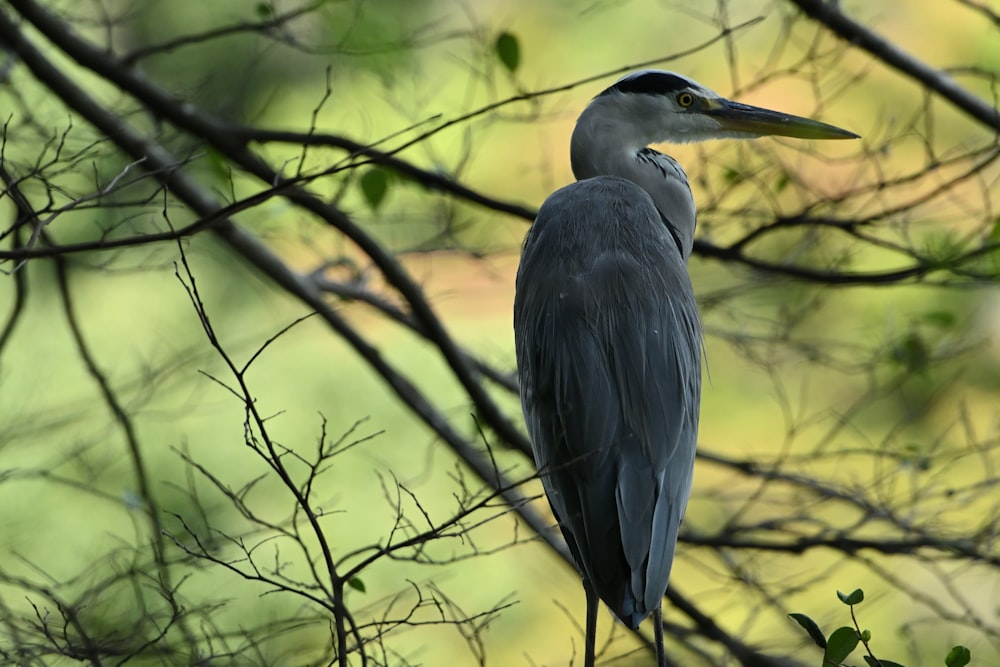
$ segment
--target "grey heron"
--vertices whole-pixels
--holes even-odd
[[[648,69],[628,74],[594,98],[579,117],[570,141],[571,166],[577,181],[552,193],[542,205],[525,240],[516,280],[514,331],[521,400],[535,461],[551,507],[583,579],[587,603],[584,665],[593,666],[598,599],[603,600],[623,623],[634,630],[652,613],[658,663],[664,665],[661,601],[666,591],[680,524],[691,491],[700,406],[702,341],[699,314],[686,263],[693,249],[696,207],[684,170],[674,159],[649,147],[650,143],[682,143],[726,137],[745,138],[774,135],[812,139],[856,139],[855,134],[824,123],[731,101],[679,74]]]

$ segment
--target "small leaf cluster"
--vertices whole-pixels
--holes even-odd
[[[821,667],[849,667],[845,662],[860,644],[864,650],[862,657],[867,667],[906,667],[900,663],[875,656],[871,644],[872,633],[867,629],[861,629],[854,608],[864,600],[864,594],[861,588],[847,594],[837,591],[837,595],[841,602],[849,607],[852,625],[839,627],[827,637],[815,621],[807,615],[799,613],[790,613],[789,617],[800,625],[808,634],[812,640],[823,652]],[[964,667],[971,663],[971,652],[967,647],[959,645],[953,647],[944,659],[944,667]]]

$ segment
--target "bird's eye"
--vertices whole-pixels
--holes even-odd
[[[676,98],[677,102],[681,107],[686,108],[690,107],[694,103],[695,99],[691,93],[686,92],[682,92]]]

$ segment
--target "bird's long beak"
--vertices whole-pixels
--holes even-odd
[[[716,120],[724,130],[758,136],[775,135],[807,139],[848,139],[861,138],[857,134],[822,122],[766,109],[719,98],[706,101],[708,105],[701,111]]]

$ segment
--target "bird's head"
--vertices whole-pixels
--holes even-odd
[[[740,103],[729,100],[688,78],[672,72],[656,70],[643,70],[628,74],[594,98],[586,112],[597,125],[614,125],[617,132],[626,132],[634,136],[621,138],[644,145],[661,142],[682,143],[729,137],[746,138],[774,135],[808,139],[844,139],[859,138],[856,134],[822,122]]]

